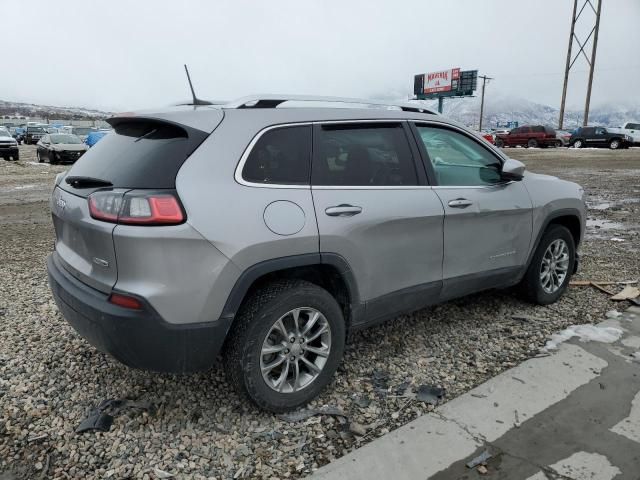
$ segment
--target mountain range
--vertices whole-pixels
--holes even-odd
[[[559,109],[554,107],[516,97],[494,95],[485,97],[483,128],[495,128],[499,122],[517,121],[520,125],[537,124],[557,126],[559,117]],[[17,116],[47,118],[85,120],[95,120],[107,118],[111,113],[94,109],[70,107],[63,107],[14,102],[0,100],[0,116]],[[589,124],[617,127],[628,121],[640,121],[640,103],[624,105],[609,105],[592,107],[590,111]],[[468,126],[477,127],[479,121],[480,97],[445,98],[443,114]],[[583,110],[566,109],[564,127],[568,129],[574,128],[582,124]],[[437,101],[424,101],[423,103],[433,109],[437,109]],[[406,102],[398,99],[399,95],[381,95],[387,99]]]

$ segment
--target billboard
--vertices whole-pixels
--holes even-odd
[[[435,99],[443,97],[452,97],[471,96],[477,87],[477,70],[472,70],[462,71],[458,68],[448,70],[423,74],[418,74],[414,76],[414,95],[416,95],[416,99]]]
[[[423,94],[429,94],[442,92],[446,92],[457,89],[457,85],[460,74],[460,68],[452,68],[454,69],[428,73],[424,75],[424,83]]]

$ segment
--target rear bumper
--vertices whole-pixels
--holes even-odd
[[[54,251],[47,259],[47,267],[50,287],[59,309],[68,322],[79,334],[100,351],[110,354],[119,361],[131,367],[152,371],[181,373],[205,370],[213,365],[223,345],[227,333],[232,322],[231,317],[204,323],[176,325],[164,321],[150,305],[142,299],[145,307],[141,310],[130,310],[111,304],[108,300],[108,295],[94,289],[77,280],[63,269]]]

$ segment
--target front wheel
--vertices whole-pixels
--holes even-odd
[[[533,303],[541,305],[546,305],[557,301],[566,290],[573,272],[575,261],[575,243],[571,232],[565,227],[561,225],[552,225],[545,232],[542,237],[520,286],[524,296]]]
[[[317,285],[301,280],[283,280],[274,282],[255,292],[241,309],[225,346],[224,355],[225,370],[228,380],[240,394],[247,397],[261,408],[276,413],[292,410],[307,403],[318,395],[331,380],[343,356],[346,332],[342,310],[332,295]]]
[[[573,142],[573,147],[578,149],[583,147],[584,145],[582,140],[578,139],[579,140],[575,140],[574,144]]]
[[[36,153],[37,160],[39,163],[43,163],[43,158],[42,158],[40,153],[38,150]]]
[[[499,138],[497,140],[496,138],[495,144],[497,147],[502,148],[504,147],[504,140],[503,140]]]

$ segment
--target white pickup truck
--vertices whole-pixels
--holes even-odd
[[[622,127],[613,129],[609,129],[610,131],[614,131],[628,135],[633,138],[634,145],[640,145],[640,122],[626,122]]]

